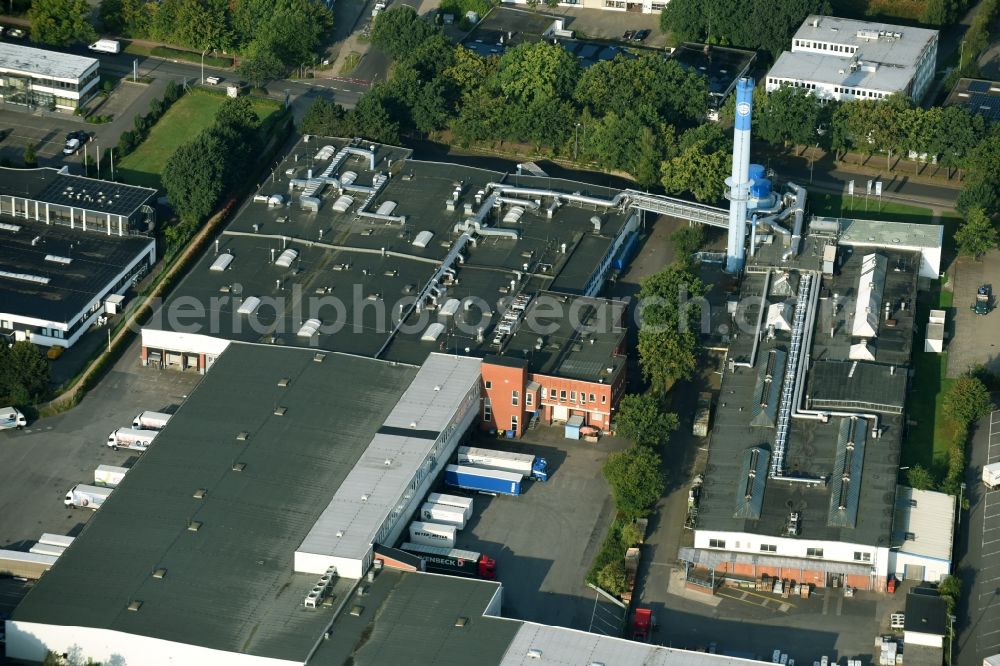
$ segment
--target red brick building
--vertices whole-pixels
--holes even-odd
[[[504,340],[499,353],[485,358],[482,365],[483,397],[480,426],[485,430],[505,431],[514,437],[521,437],[533,417],[546,424],[570,422],[604,431],[610,430],[614,412],[625,390],[626,368],[624,314],[624,304],[608,300],[559,295],[546,292],[535,298],[514,332]]]

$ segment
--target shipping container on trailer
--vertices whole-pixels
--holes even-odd
[[[461,508],[467,521],[471,518],[473,510],[473,499],[469,497],[439,493],[430,493],[427,497],[426,501],[432,503]]]
[[[506,471],[459,465],[446,465],[444,477],[444,482],[449,485],[468,490],[494,495],[500,494],[516,496],[521,494],[523,475]]]

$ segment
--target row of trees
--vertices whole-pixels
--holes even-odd
[[[562,47],[545,42],[519,44],[500,57],[483,57],[463,47],[454,47],[436,27],[420,19],[412,9],[404,6],[381,13],[373,25],[371,42],[395,59],[391,76],[371,89],[351,112],[319,99],[307,113],[301,126],[302,132],[333,135],[358,135],[389,143],[399,142],[401,135],[425,135],[445,131],[458,144],[515,142],[631,174],[644,188],[664,187],[671,192],[694,191],[702,199],[717,199],[729,164],[723,132],[717,128],[696,128],[709,105],[706,80],[657,54],[618,58],[582,69],[576,59]]]
[[[661,12],[661,27],[664,32],[672,32],[679,41],[692,41],[766,51],[773,57],[790,46],[790,37],[809,14],[829,14],[827,3],[822,0],[715,0],[707,3],[700,0],[671,0]]]
[[[983,380],[984,372],[983,368],[973,368],[956,380],[944,395],[943,404],[943,413],[948,422],[951,437],[948,443],[947,459],[944,477],[939,481],[931,471],[920,465],[912,466],[908,472],[908,482],[912,487],[920,489],[930,489],[937,488],[950,494],[958,495],[966,468],[966,448],[972,423],[990,413],[993,407],[990,391]]]
[[[641,323],[638,333],[638,355],[644,377],[654,391],[665,393],[675,382],[691,378],[696,368],[701,349],[698,332],[701,315],[699,303],[705,292],[705,287],[697,275],[693,255],[702,242],[702,226],[683,229],[675,233],[673,239],[678,258],[661,271],[646,278],[639,291],[639,306],[641,310]]]
[[[49,365],[40,348],[29,342],[24,341],[15,343],[10,347],[0,342],[0,405],[25,405],[34,404],[42,400],[48,394]]]
[[[215,208],[226,192],[236,188],[251,171],[261,149],[260,120],[249,97],[225,98],[216,114],[214,123],[188,142],[179,146],[167,161],[162,174],[162,180],[168,199],[180,218],[180,222],[165,231],[169,247],[178,247],[191,237],[199,225]]]
[[[907,97],[897,94],[882,100],[857,100],[841,103],[823,103],[803,88],[783,87],[769,94],[757,96],[753,119],[755,137],[775,145],[819,145],[838,152],[855,151],[868,155],[885,154],[887,168],[891,166],[893,159],[915,153],[914,168],[919,168],[920,161],[935,158],[947,168],[963,170],[966,184],[958,200],[958,208],[964,212],[977,208],[989,211],[998,210],[1000,185],[1000,127],[986,125],[982,117],[958,106],[922,108],[914,106]]]

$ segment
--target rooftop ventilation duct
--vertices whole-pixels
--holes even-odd
[[[284,250],[275,262],[275,265],[282,268],[289,268],[298,255],[298,251],[292,248],[289,248]]]

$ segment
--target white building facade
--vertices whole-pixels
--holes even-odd
[[[93,58],[54,52],[4,42],[0,42],[0,98],[4,103],[46,109],[72,112],[98,91],[99,82],[98,68],[99,61]]]
[[[938,46],[938,31],[814,15],[809,16],[793,37],[791,50],[781,54],[766,76],[766,91],[771,92],[784,85],[803,88],[824,100],[883,99],[895,93],[901,93],[920,103],[934,76]]]

